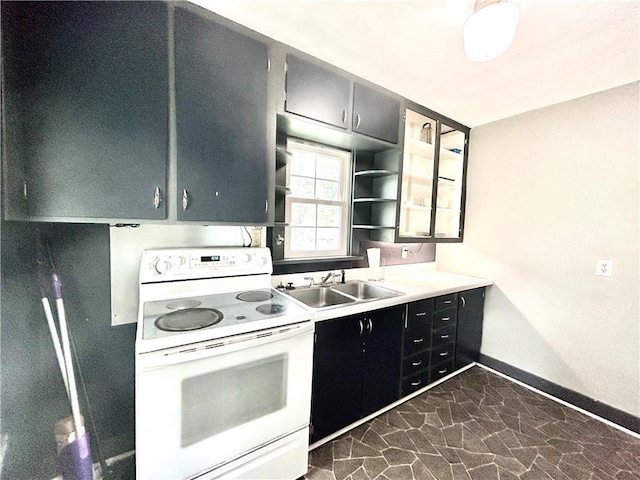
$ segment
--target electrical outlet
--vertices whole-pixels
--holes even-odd
[[[254,246],[261,246],[262,228],[257,227],[250,230],[251,238],[251,245]]]
[[[612,273],[612,260],[606,260],[598,259],[596,265],[596,270],[595,274],[598,276],[602,276],[611,277]]]
[[[408,254],[409,250],[408,247],[402,247],[401,253],[401,257],[402,259],[406,259],[408,258]]]

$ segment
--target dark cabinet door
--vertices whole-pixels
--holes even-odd
[[[456,344],[455,368],[458,369],[478,360],[480,351],[482,336],[484,297],[485,287],[474,289],[459,293],[458,308],[457,333]]]
[[[366,416],[390,404],[399,399],[399,394],[402,360],[402,338],[404,305],[367,313],[365,317],[365,355],[363,377],[362,402],[362,417]]]
[[[363,85],[355,83],[354,88],[354,100],[352,125],[353,131],[369,136],[396,144],[398,143],[398,139],[400,116],[400,101]]]
[[[263,43],[177,7],[175,14],[175,64],[177,143],[177,219],[182,220],[209,221],[220,223],[262,224],[268,221],[268,177],[273,175],[267,147],[267,98],[268,46]]]
[[[312,392],[312,442],[319,440],[360,419],[361,409],[363,359],[363,339],[362,334],[364,327],[361,315],[317,322],[316,327],[316,340],[314,348],[314,356]]]
[[[302,60],[292,55],[287,55],[286,93],[285,110],[289,112],[331,125],[346,129],[348,125],[348,117],[350,93],[350,80],[312,63]]]
[[[165,207],[167,146],[167,6],[158,2],[4,2],[0,4],[2,19],[4,162],[9,165],[7,183],[11,193],[7,198],[25,203],[22,209],[7,208],[7,212],[20,211],[30,217],[44,217],[161,219],[166,217]]]

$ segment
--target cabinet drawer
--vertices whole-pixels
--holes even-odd
[[[442,345],[431,350],[430,363],[432,365],[436,365],[454,358],[455,354],[455,343],[447,343],[449,344]]]
[[[454,307],[457,307],[458,293],[453,293],[446,295],[440,296],[435,298],[434,307],[435,311]]]
[[[457,309],[446,309],[448,310],[437,311],[433,316],[433,320],[432,327],[433,331],[452,325],[456,326],[457,316]]]
[[[456,332],[456,324],[451,324],[443,328],[433,331],[431,347],[435,348],[447,343],[449,343],[455,340]]]
[[[430,326],[433,315],[434,307],[434,301],[433,297],[428,299],[422,300],[410,303],[408,305],[406,328],[410,330],[426,326]]]
[[[404,333],[404,345],[403,356],[406,357],[414,354],[422,350],[428,349],[430,346],[430,331],[425,331],[421,329],[420,330],[406,331]]]
[[[412,376],[403,378],[402,383],[402,389],[401,387],[403,397],[407,395],[428,385],[429,381],[429,369]]]
[[[430,382],[434,382],[447,375],[453,371],[454,367],[454,360],[452,357],[450,360],[434,366],[430,370]]]
[[[430,353],[429,349],[424,351],[403,360],[403,365],[402,376],[407,376],[412,375],[416,373],[429,367],[429,361]]]

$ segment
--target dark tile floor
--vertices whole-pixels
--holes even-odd
[[[621,480],[640,479],[640,439],[584,415],[475,365],[470,369],[314,450],[310,454],[310,469],[305,478],[311,480],[431,480],[435,479],[474,480],[613,479]]]

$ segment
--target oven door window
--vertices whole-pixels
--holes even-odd
[[[287,388],[288,354],[281,354],[185,379],[182,383],[182,419],[181,444],[183,448],[236,427],[285,408],[287,403]]]

